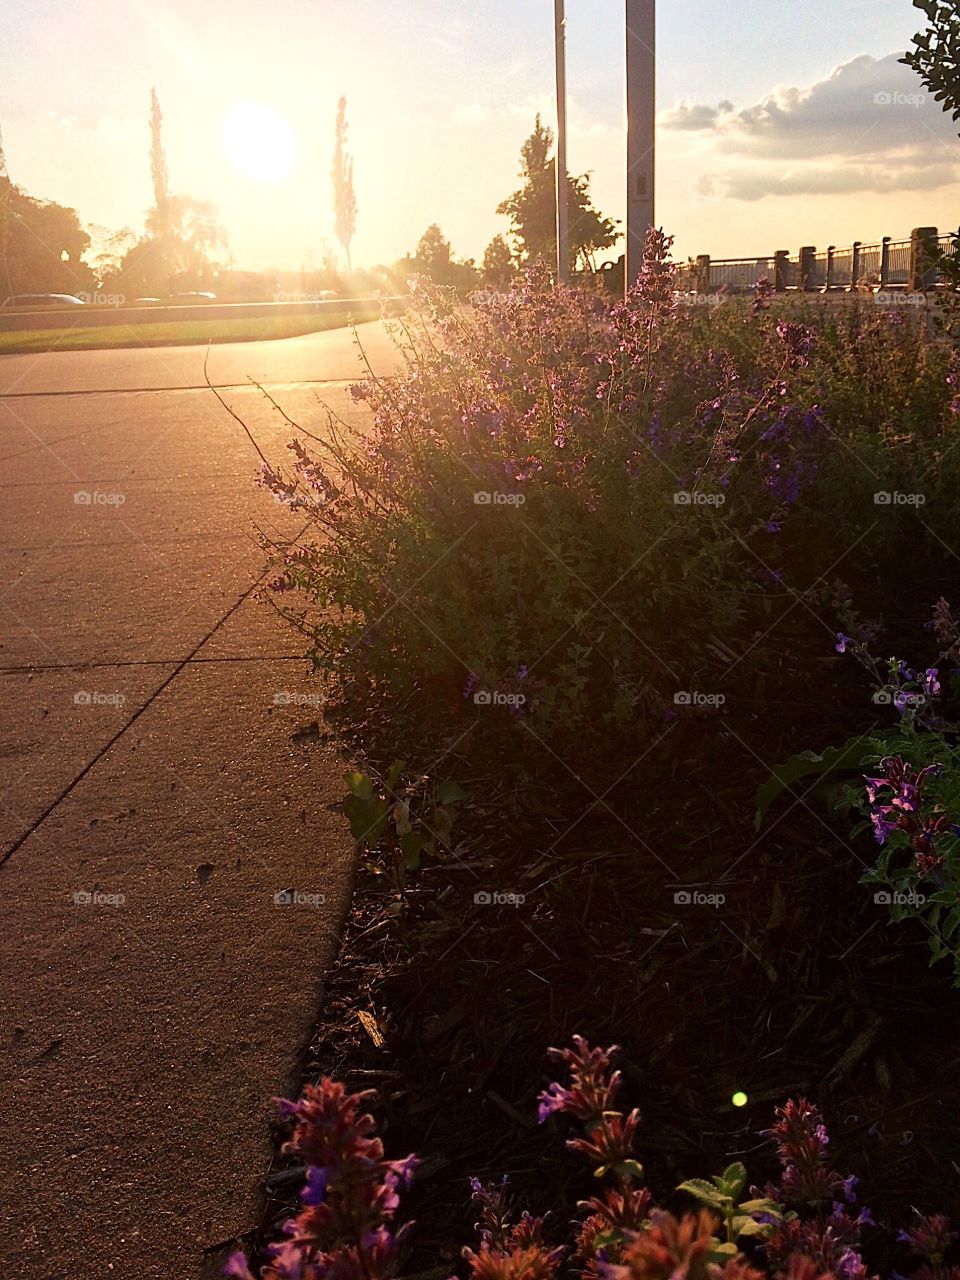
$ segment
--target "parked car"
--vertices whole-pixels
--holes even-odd
[[[211,292],[205,292],[195,291],[191,292],[179,293],[171,296],[167,301],[171,303],[198,304],[213,302],[217,300],[216,295]]]
[[[1,309],[16,309],[49,308],[87,305],[83,300],[72,295],[49,293],[37,293],[35,294],[20,294],[7,297],[0,305]]]

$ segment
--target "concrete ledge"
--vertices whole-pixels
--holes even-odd
[[[301,302],[214,303],[179,305],[106,306],[94,305],[54,310],[0,311],[0,332],[115,325],[119,324],[130,325],[164,322],[280,317],[306,317],[320,315],[364,320],[378,317],[385,303],[394,304],[405,302],[403,297],[385,298],[329,299]]]

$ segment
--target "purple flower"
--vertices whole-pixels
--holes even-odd
[[[847,650],[847,646],[853,642],[852,638],[841,632],[836,632],[837,642],[835,645],[835,649],[838,654],[845,654]]]

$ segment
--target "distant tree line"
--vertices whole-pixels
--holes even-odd
[[[556,257],[556,175],[553,134],[537,114],[533,131],[521,147],[520,186],[499,204],[496,211],[508,219],[508,230],[492,238],[479,265],[473,258],[458,258],[437,223],[430,224],[413,251],[389,267],[359,272],[352,268],[351,249],[357,222],[353,161],[348,148],[346,98],[339,98],[335,123],[331,175],[334,234],[342,257],[339,263],[328,247],[321,270],[300,271],[299,288],[290,289],[290,274],[273,272],[237,272],[227,256],[228,239],[213,204],[171,190],[163,133],[163,116],[155,89],[150,91],[149,160],[154,199],[140,236],[127,226],[116,232],[100,227],[84,228],[75,210],[30,196],[8,178],[0,138],[0,295],[31,292],[79,293],[103,290],[132,299],[208,289],[222,296],[270,297],[272,292],[403,292],[409,276],[421,274],[466,294],[482,282],[497,289],[507,287],[519,268],[540,259],[552,265]],[[595,271],[598,254],[619,240],[618,224],[595,209],[589,191],[590,175],[568,176],[570,259],[575,271]]]

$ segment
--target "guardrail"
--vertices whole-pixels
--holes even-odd
[[[707,255],[699,255],[678,268],[677,278],[680,290],[706,294],[721,288],[729,292],[748,292],[759,279],[767,278],[778,291],[853,291],[870,288],[919,292],[942,287],[944,281],[943,260],[955,258],[956,234],[941,235],[935,227],[914,228],[909,237],[897,240],[887,236],[878,242],[856,242],[847,248],[804,246],[793,256],[789,250],[740,258],[714,259]]]
[[[359,320],[378,318],[385,304],[402,304],[408,300],[402,297],[385,298],[325,299],[303,302],[211,303],[176,305],[86,305],[54,310],[42,309],[8,310],[0,309],[0,332],[113,325],[130,325],[174,321],[283,317],[338,316]]]

